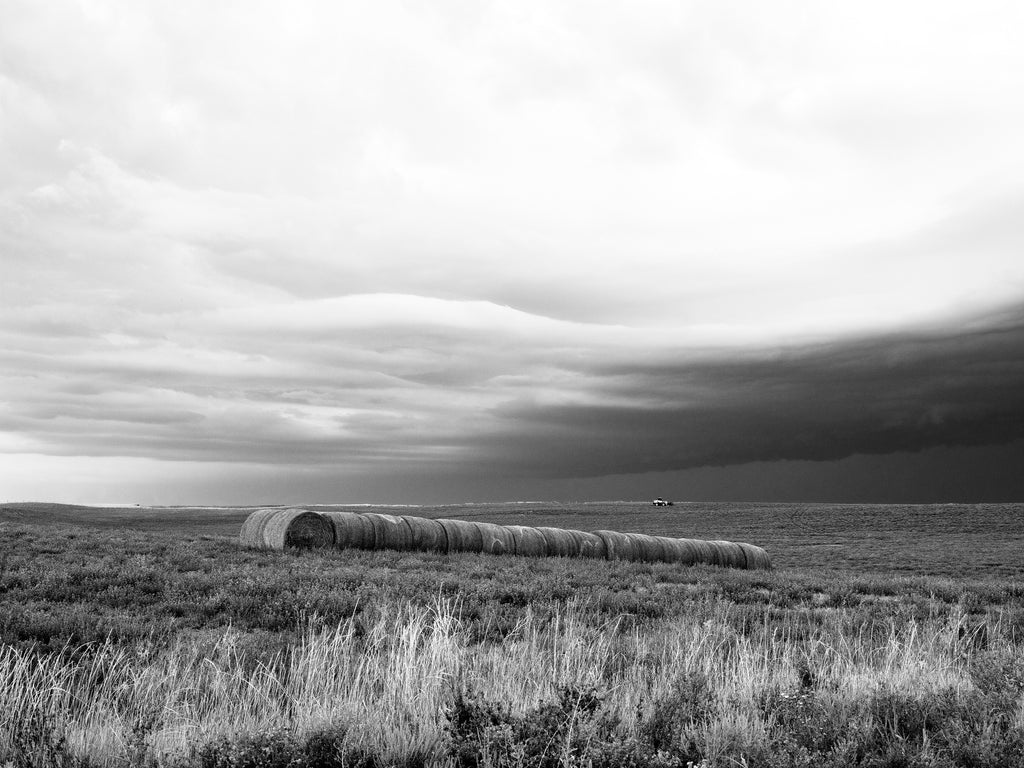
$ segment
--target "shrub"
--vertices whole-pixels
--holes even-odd
[[[36,768],[42,766],[49,768],[87,768],[90,763],[69,753],[66,736],[48,713],[38,707],[31,707],[15,716],[9,735],[7,761],[5,765],[14,768]]]
[[[711,722],[716,714],[716,697],[705,674],[696,672],[677,677],[666,694],[653,701],[648,714],[640,720],[638,732],[641,743],[649,755],[660,755],[665,761],[674,761],[684,766],[688,763],[699,763],[704,757],[697,743],[696,733]]]
[[[655,764],[636,740],[616,733],[620,719],[603,708],[603,695],[593,688],[585,689],[568,686],[560,689],[557,700],[545,703],[522,715],[513,715],[507,705],[488,701],[479,695],[460,689],[455,692],[452,706],[447,714],[450,753],[459,768],[506,767],[527,765],[533,768],[568,768],[574,766],[593,768],[638,768]]]
[[[341,766],[349,768],[422,768],[427,764],[426,756],[413,753],[398,759],[384,758],[347,743],[345,729],[341,727],[330,727],[315,731],[302,738],[285,729],[233,739],[222,737],[205,744],[178,766],[178,768],[334,768]]]

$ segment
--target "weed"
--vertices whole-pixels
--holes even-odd
[[[458,689],[448,712],[450,752],[459,768],[530,766],[534,768],[570,768],[574,766],[604,768],[650,765],[637,741],[618,734],[619,718],[604,708],[604,696],[593,688],[585,690],[570,686],[559,690],[557,698],[519,715],[513,714],[507,705],[488,701],[478,694]]]
[[[88,761],[73,756],[69,751],[66,736],[50,714],[38,707],[31,707],[26,710],[15,714],[8,739],[8,763],[15,768],[87,768]]]

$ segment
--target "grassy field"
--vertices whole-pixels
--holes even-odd
[[[767,548],[777,568],[769,573],[654,564],[393,552],[257,552],[240,549],[233,540],[248,509],[95,508],[24,504],[0,504],[0,765],[350,766],[926,766],[1024,765],[1024,505],[875,506],[715,504],[660,508],[622,503],[473,505],[372,511],[745,541]]]
[[[437,518],[453,517],[505,524],[542,525],[590,530],[609,529],[680,537],[745,541],[768,549],[777,568],[820,568],[907,575],[990,576],[1018,577],[1024,573],[1024,504],[868,505],[679,503],[675,506],[658,508],[643,502],[559,504],[537,503],[452,505],[415,507],[313,506],[309,508],[373,511]],[[253,508],[193,507],[86,507],[50,504],[1,504],[0,522],[97,528],[129,528],[136,531],[236,536],[243,520]]]

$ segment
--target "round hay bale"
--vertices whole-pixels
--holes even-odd
[[[260,514],[243,524],[243,533],[247,541],[257,542],[249,546],[281,550],[286,547],[307,548],[332,547],[334,540],[334,532],[331,522],[318,513],[298,508],[272,510],[266,514]]]
[[[701,551],[698,545],[698,541],[691,539],[679,539],[685,551],[685,561],[687,565],[694,565],[701,562]]]
[[[739,545],[730,541],[719,541],[712,542],[719,548],[721,560],[719,564],[725,567],[740,568],[746,568],[746,555]]]
[[[696,557],[695,564],[717,564],[718,556],[717,550],[713,548],[709,542],[705,540],[689,540],[696,553]]]
[[[538,527],[537,530],[541,532],[545,539],[547,546],[547,555],[551,557],[572,557],[577,555],[578,550],[578,546],[570,531],[563,529],[547,527]]]
[[[515,543],[511,532],[502,526],[483,522],[475,522],[481,533],[482,546],[481,552],[492,554],[512,554],[515,550]]]
[[[404,519],[392,515],[377,513],[366,513],[365,517],[369,519],[373,527],[374,535],[374,549],[389,549],[404,551],[411,549],[413,535],[410,527]]]
[[[687,565],[691,565],[697,562],[698,553],[690,540],[665,537],[657,537],[661,543],[666,561],[678,564]]]
[[[239,540],[242,545],[253,548],[268,548],[264,536],[264,529],[268,520],[279,512],[281,508],[264,508],[253,511],[242,524]]]
[[[677,540],[667,537],[651,535],[657,541],[661,548],[662,556],[663,561],[674,563],[678,561],[678,554]]]
[[[626,534],[633,542],[635,551],[638,555],[637,559],[644,562],[660,562],[665,560],[665,553],[661,542],[655,537],[650,535],[639,533],[630,533]]]
[[[570,531],[576,541],[577,551],[577,556],[585,558],[602,559],[606,559],[607,549],[605,542],[601,537],[593,533],[583,531],[571,530]]]
[[[482,531],[472,522],[463,520],[445,519],[436,520],[444,529],[447,539],[447,552],[482,552],[483,546]]]
[[[332,524],[319,513],[301,509],[287,509],[281,514],[272,518],[265,529],[266,534],[271,541],[275,541],[276,532],[280,531],[284,547],[309,548],[332,547],[334,542],[334,533]]]
[[[603,530],[599,530],[594,532],[605,544],[605,555],[608,560],[626,560],[630,561],[638,559],[637,554],[636,547],[632,539],[626,534],[614,531]]]
[[[772,566],[770,558],[767,552],[762,548],[754,545],[743,543],[738,544],[743,550],[746,557],[746,569],[761,569],[770,570]]]
[[[448,551],[448,540],[443,526],[436,520],[421,517],[403,516],[412,533],[411,549],[419,551],[444,552]]]
[[[365,515],[341,510],[328,510],[320,513],[331,522],[334,532],[334,547],[341,549],[346,548],[375,549],[374,531],[372,523]]]
[[[547,555],[547,543],[543,534],[535,528],[523,526],[504,526],[513,536],[515,554],[520,556],[537,557],[543,557]]]
[[[720,548],[718,540],[708,540],[704,542],[708,552],[709,558],[706,562],[710,565],[721,566],[725,565],[726,553]]]

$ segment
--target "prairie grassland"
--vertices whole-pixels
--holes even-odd
[[[860,573],[873,571],[899,575],[994,576],[1016,577],[1024,572],[1024,550],[1018,544],[1024,536],[1024,504],[964,504],[896,505],[761,503],[680,503],[670,508],[657,508],[641,502],[531,503],[430,506],[412,508],[322,505],[327,508],[471,519],[501,524],[542,525],[586,530],[609,529],[691,538],[745,541],[767,548],[778,568],[828,568]],[[111,529],[153,533],[186,531],[191,535],[235,536],[251,508],[98,508],[51,504],[0,504],[0,522]]]
[[[1013,765],[1021,749],[1020,655],[995,616],[978,625],[957,610],[925,621],[890,622],[885,635],[875,639],[838,616],[806,635],[739,631],[729,607],[721,603],[708,605],[697,618],[663,619],[641,628],[592,627],[585,605],[572,605],[555,622],[541,622],[528,610],[502,643],[473,643],[455,604],[441,601],[433,609],[401,604],[360,631],[352,621],[331,629],[305,628],[288,652],[261,659],[240,650],[234,632],[226,629],[211,649],[178,642],[156,652],[104,642],[83,655],[69,651],[40,658],[9,648],[0,658],[4,684],[0,693],[8,758],[22,764],[71,763],[78,757],[97,765],[152,764],[240,765],[337,763],[391,765],[632,765],[829,764],[902,764],[910,758],[929,758],[936,764]]]
[[[225,537],[166,530],[140,532],[112,527],[54,527],[0,523],[0,764],[83,766],[639,766],[937,766],[1024,765],[1024,586],[1016,575],[905,575],[838,567],[781,568],[773,572],[738,572],[705,567],[386,552],[250,552]],[[979,559],[961,542],[958,555]]]

